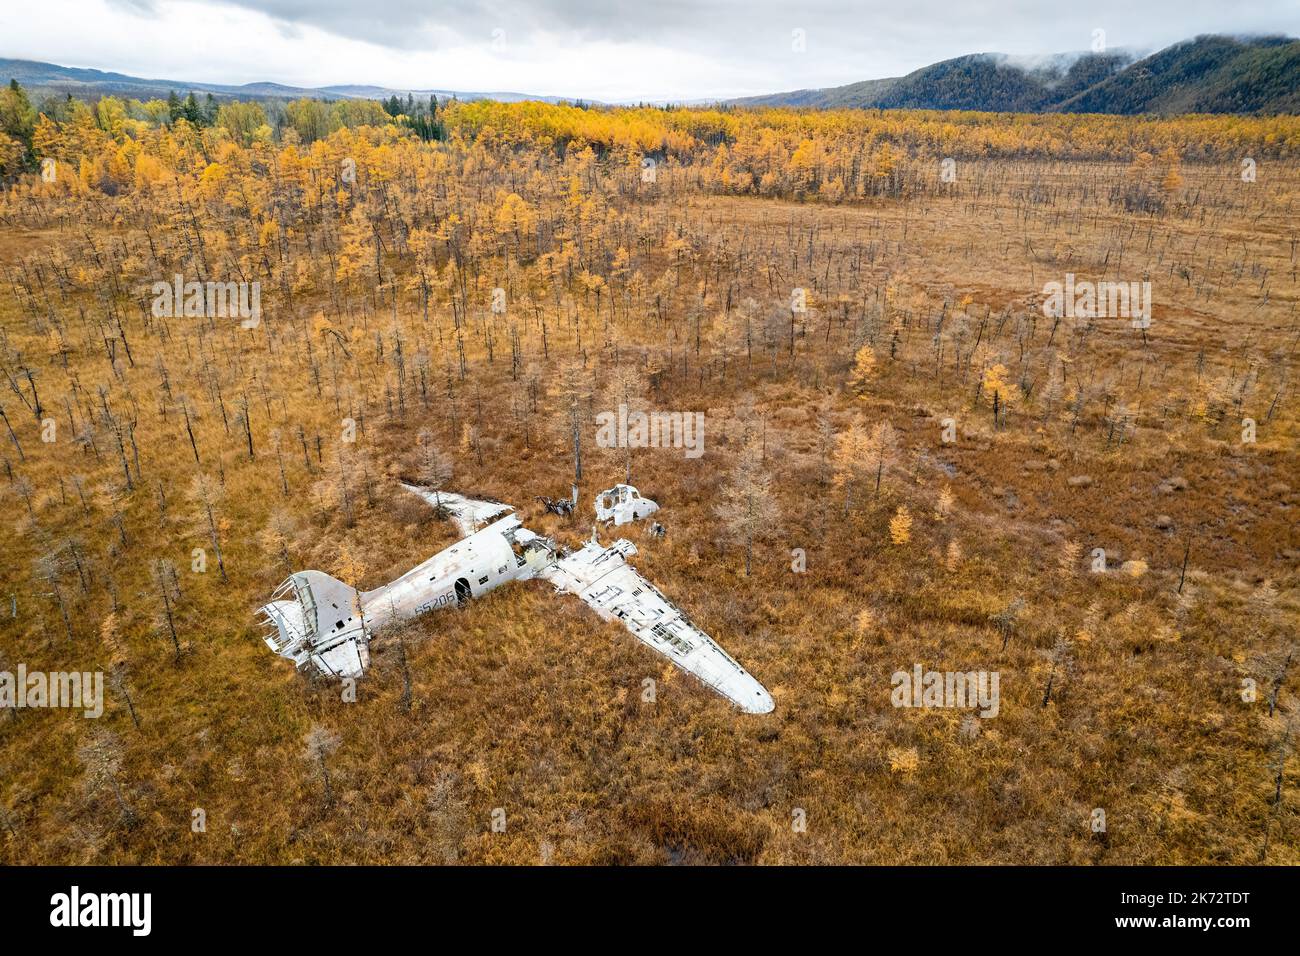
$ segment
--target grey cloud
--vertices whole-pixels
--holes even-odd
[[[130,13],[143,16],[156,14],[157,10],[154,0],[106,0],[108,6]]]
[[[306,26],[404,51],[429,48],[441,29],[468,43],[490,43],[494,29],[504,30],[510,46],[526,46],[531,35],[541,31],[557,34],[576,46],[591,41],[638,42],[717,58],[720,64],[744,63],[752,71],[789,53],[791,29],[805,29],[808,39],[806,73],[817,77],[835,68],[853,69],[859,79],[901,71],[944,58],[974,52],[1002,52],[1035,55],[1087,49],[1094,28],[1105,29],[1113,45],[1156,47],[1203,32],[1295,31],[1300,25],[1300,7],[1292,0],[1260,0],[1249,5],[1225,5],[1219,0],[1097,0],[1086,5],[1024,0],[813,0],[797,3],[776,0],[447,0],[433,4],[424,0],[225,0],[236,5],[265,13],[282,23]],[[153,0],[113,0],[119,3],[149,3]]]
[[[1021,60],[1087,50],[1095,28],[1105,29],[1108,48],[1155,49],[1203,33],[1300,33],[1300,4],[1295,0],[1253,0],[1229,5],[1220,0],[1090,0],[1087,4],[1050,0],[546,0],[107,0],[109,15],[73,26],[55,44],[68,62],[98,62],[124,72],[192,71],[193,63],[177,65],[160,52],[133,50],[130,44],[141,20],[183,24],[201,10],[237,25],[232,12],[255,11],[271,18],[263,33],[283,39],[274,62],[244,60],[240,75],[259,80],[266,74],[296,85],[355,83],[466,89],[501,89],[503,82],[526,92],[595,98],[702,99],[837,85],[902,74],[942,59],[973,53],[1001,53]],[[372,49],[355,49],[355,58],[323,60],[311,32],[370,43]],[[806,51],[791,50],[791,30],[806,30]],[[53,58],[49,40],[29,51],[36,58]],[[210,79],[229,80],[231,67],[210,66]],[[493,46],[493,30],[504,30],[506,43],[500,51]],[[8,36],[12,53],[22,46],[20,29]],[[248,33],[241,16],[236,29]],[[100,48],[114,50],[110,62]]]

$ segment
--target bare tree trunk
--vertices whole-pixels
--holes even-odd
[[[224,567],[223,556],[221,550],[213,513],[210,505],[205,504],[205,509],[208,521],[211,539],[218,562],[219,569],[223,582],[228,580]]]
[[[401,698],[401,705],[404,713],[409,713],[411,707],[413,690],[406,652],[404,634],[399,630],[398,639],[399,661],[402,670],[403,680],[403,692]]]
[[[181,655],[181,648],[174,625],[173,614],[170,597],[165,579],[160,584],[160,589],[164,604],[165,614],[170,634],[174,647],[176,656],[178,660]]]

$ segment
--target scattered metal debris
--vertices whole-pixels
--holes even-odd
[[[575,505],[573,501],[569,499],[562,499],[554,500],[545,496],[536,496],[536,500],[542,503],[547,513],[554,514],[561,517],[569,517],[573,514]]]

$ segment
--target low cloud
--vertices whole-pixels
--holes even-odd
[[[1128,0],[1102,0],[1084,7],[1045,9],[1039,0],[992,0],[973,6],[945,0],[816,0],[796,6],[782,0],[577,0],[300,0],[45,0],[18,13],[12,5],[0,13],[0,54],[182,80],[240,83],[266,79],[292,85],[373,84],[395,88],[522,92],[603,100],[702,100],[835,85],[907,73],[931,62],[971,53],[1003,53],[1025,62],[1089,48],[1098,29],[1106,32],[1107,46],[1153,49],[1202,33],[1300,32],[1300,10],[1292,0],[1262,0],[1248,9],[1225,6],[1218,0],[1156,0],[1139,6]],[[802,31],[803,45],[791,43],[795,30]]]

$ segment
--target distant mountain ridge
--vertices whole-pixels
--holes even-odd
[[[832,88],[802,90],[731,100],[732,105],[829,108],[950,109],[1002,112],[1086,112],[1130,115],[1144,113],[1300,113],[1300,40],[1281,36],[1241,39],[1222,36],[1200,36],[1141,58],[1128,51],[1067,54],[1026,62],[1003,54],[989,53],[968,55],[936,63],[902,77],[872,80]]]
[[[339,85],[316,88],[297,87],[270,82],[259,82],[240,85],[217,84],[179,80],[141,78],[120,73],[62,66],[38,61],[0,58],[0,82],[7,83],[11,78],[37,94],[71,94],[76,97],[117,95],[138,98],[165,98],[172,90],[183,96],[190,91],[234,99],[292,99],[306,97],[330,100],[347,99],[386,99],[394,95],[404,98],[409,94],[421,99],[433,95],[441,99],[453,97],[463,100],[489,99],[507,102],[530,100],[561,102],[564,98],[509,92],[475,92],[434,89],[400,89],[366,85]]]
[[[1146,56],[1123,50],[1061,54],[1028,58],[996,53],[971,54],[931,64],[902,77],[868,80],[834,88],[798,90],[730,100],[727,105],[844,108],[969,110],[996,112],[1082,112],[1115,114],[1240,113],[1300,113],[1300,40],[1283,36],[1243,38],[1209,35],[1182,42]],[[501,91],[489,92],[392,88],[355,83],[312,88],[263,82],[235,85],[148,78],[28,60],[0,58],[0,83],[14,78],[35,95],[70,94],[80,97],[114,95],[146,99],[190,92],[231,99],[380,99],[436,96],[440,99],[565,102],[570,98]],[[717,102],[703,99],[691,101],[702,105]]]

